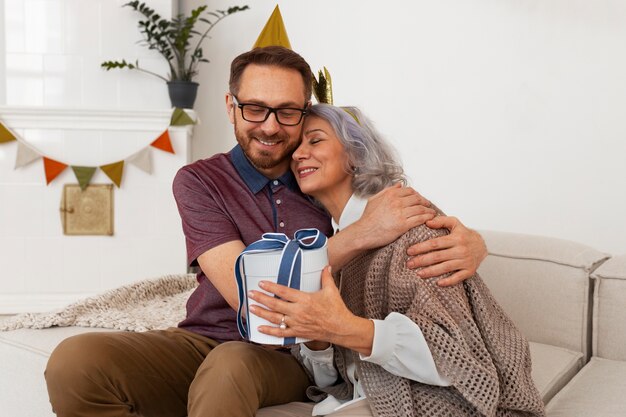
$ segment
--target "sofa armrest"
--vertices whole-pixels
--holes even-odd
[[[592,351],[593,355],[607,359],[626,361],[626,254],[612,258],[600,266],[591,276],[595,281],[593,316],[593,340]]]
[[[608,259],[608,255],[581,244],[565,240],[546,237],[503,232],[480,231],[487,245],[489,254],[479,269],[479,273],[491,290],[495,297],[529,341],[557,346],[582,353],[586,361],[589,357],[591,345],[591,297],[590,274],[603,262]]]

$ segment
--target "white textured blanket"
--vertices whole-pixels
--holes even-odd
[[[23,328],[41,329],[56,326],[71,326],[96,327],[132,331],[143,331],[155,329],[162,329],[174,326],[185,317],[185,302],[197,284],[195,274],[184,274],[182,275],[169,275],[154,279],[142,281],[105,292],[101,295],[90,297],[72,304],[60,310],[47,313],[27,313],[14,316],[0,321],[0,331],[5,331]]]

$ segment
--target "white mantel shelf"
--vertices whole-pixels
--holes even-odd
[[[130,110],[84,109],[37,107],[18,107],[0,106],[0,121],[9,128],[18,129],[24,128],[33,129],[93,130],[105,130],[136,131],[159,130],[168,125],[173,109],[145,110]],[[197,114],[192,110],[185,110],[195,121]],[[189,128],[186,126],[174,126],[170,128]]]

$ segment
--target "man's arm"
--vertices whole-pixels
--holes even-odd
[[[215,247],[205,252],[197,258],[200,267],[210,281],[233,309],[237,310],[239,303],[237,284],[234,278],[234,267],[236,259],[245,248],[243,241],[231,241]]]
[[[331,238],[328,243],[329,263],[337,270],[361,253],[367,250],[381,247],[392,242],[412,228],[418,226],[435,217],[436,211],[430,207],[430,202],[410,187],[403,187],[398,184],[385,189],[370,198],[363,214],[360,219]]]
[[[435,210],[430,207],[430,202],[410,187],[403,187],[396,185],[385,189],[369,199],[363,216],[357,221],[329,240],[329,261],[334,268],[339,269],[349,261],[366,250],[381,247],[392,242],[412,228],[425,223],[430,228],[449,228],[450,234],[411,246],[406,253],[412,257],[406,264],[410,269],[425,268],[417,273],[422,279],[449,273],[454,273],[450,277],[440,280],[439,285],[446,286],[458,283],[474,275],[478,267],[487,255],[485,243],[478,233],[465,227],[459,220],[453,217],[441,216],[435,217]]]

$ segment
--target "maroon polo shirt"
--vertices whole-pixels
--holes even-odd
[[[308,197],[301,193],[291,171],[276,179],[268,179],[257,171],[246,158],[241,148],[238,144],[230,152],[195,162],[180,169],[173,182],[173,190],[181,218],[186,241],[189,265],[197,265],[197,258],[206,251],[222,244],[236,240],[242,241],[246,246],[261,238],[262,234],[268,232],[281,232],[292,238],[295,231],[304,228],[317,228],[328,236],[332,233],[329,217],[325,211],[312,203]],[[178,326],[220,341],[241,340],[236,324],[236,314],[201,270],[197,275],[199,285],[187,301],[187,317]]]

